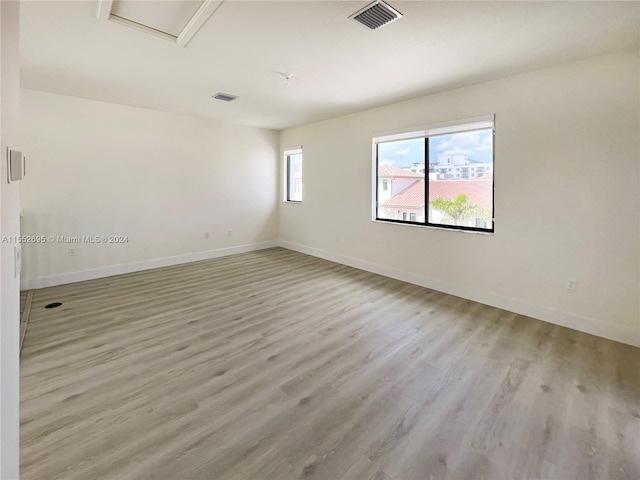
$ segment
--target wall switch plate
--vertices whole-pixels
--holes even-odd
[[[14,278],[20,278],[21,268],[21,247],[17,246],[14,246]]]
[[[15,181],[19,181],[23,179],[24,173],[24,159],[22,153],[23,152],[12,150],[8,148],[7,150],[8,170],[8,183]]]

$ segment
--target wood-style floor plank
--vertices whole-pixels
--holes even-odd
[[[34,291],[21,361],[21,467],[23,479],[244,479],[419,480],[446,478],[467,479],[640,479],[640,349],[581,333],[445,294],[278,248]],[[60,308],[44,309],[46,303],[63,302]]]

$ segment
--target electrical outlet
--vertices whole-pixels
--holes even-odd
[[[71,256],[75,256],[75,250],[73,249],[69,249],[68,251],[68,255]]]
[[[577,283],[575,279],[574,278],[570,278],[568,279],[567,280],[567,289],[573,291],[575,291],[577,287]]]
[[[210,239],[210,232],[204,232],[204,239]]]

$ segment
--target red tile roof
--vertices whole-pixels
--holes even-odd
[[[479,178],[467,180],[434,180],[430,182],[429,189],[430,202],[439,197],[449,200],[453,200],[459,195],[463,193],[467,194],[469,198],[469,202],[477,204],[486,209],[492,212],[493,194],[493,186],[492,177],[488,175]]]
[[[401,208],[419,209],[424,207],[424,193],[425,195],[424,179],[417,181],[405,189],[381,204],[382,207]]]
[[[378,169],[378,176],[381,178],[407,177],[410,178],[424,178],[424,174],[420,174],[389,165],[380,165]]]
[[[431,180],[429,186],[429,195],[430,201],[440,197],[449,200],[454,200],[459,194],[466,193],[469,197],[469,202],[477,204],[492,212],[492,189],[493,185],[491,176],[485,176],[478,179],[464,180]],[[414,183],[405,189],[381,204],[380,207],[399,208],[406,208],[417,209],[424,208],[424,179]]]

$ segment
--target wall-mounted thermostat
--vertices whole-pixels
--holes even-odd
[[[22,180],[25,174],[26,166],[26,158],[22,154],[22,152],[14,150],[7,148],[7,169],[8,183],[16,181]]]

